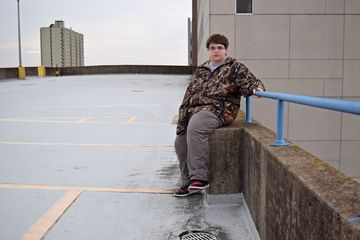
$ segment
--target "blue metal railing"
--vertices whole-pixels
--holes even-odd
[[[276,139],[272,146],[287,146],[288,142],[284,140],[284,101],[304,105],[320,108],[353,114],[360,115],[360,101],[354,101],[334,99],[327,98],[306,96],[289,94],[284,93],[270,92],[256,92],[255,96],[261,97],[278,100],[277,109],[276,137]],[[251,104],[250,97],[246,97],[246,123],[251,123]]]

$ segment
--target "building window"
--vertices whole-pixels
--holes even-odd
[[[241,14],[248,13],[246,14],[252,13],[252,1],[254,0],[236,0],[236,12],[237,14]]]

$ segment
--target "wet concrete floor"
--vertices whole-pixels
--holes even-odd
[[[0,240],[21,239],[74,239],[78,240],[101,239],[178,239],[181,232],[189,230],[202,230],[212,232],[220,239],[258,239],[244,204],[207,204],[204,194],[179,199],[172,196],[173,189],[180,185],[178,165],[173,145],[175,134],[174,120],[190,77],[181,75],[103,75],[48,77],[44,78],[30,77],[25,80],[0,80]]]

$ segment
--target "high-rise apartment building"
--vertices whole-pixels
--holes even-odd
[[[59,67],[80,66],[84,66],[84,45],[83,34],[74,31],[65,27],[64,21],[55,21],[55,24],[52,24],[48,27],[43,27],[40,29],[41,39],[41,64],[48,67]]]

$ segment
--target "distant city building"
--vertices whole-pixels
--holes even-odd
[[[191,18],[188,18],[188,66],[193,65],[192,54],[192,23]]]
[[[41,41],[41,64],[48,67],[59,67],[80,66],[84,66],[84,45],[83,34],[74,31],[70,29],[65,28],[64,21],[55,21],[55,24],[52,24],[48,27],[43,27],[40,29]]]

